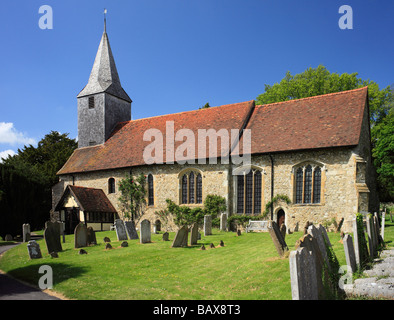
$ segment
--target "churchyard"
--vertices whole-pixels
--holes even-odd
[[[88,254],[80,254],[80,248],[76,248],[75,235],[67,235],[57,258],[50,256],[44,239],[36,241],[41,247],[42,259],[29,259],[27,243],[23,243],[5,253],[0,260],[0,269],[15,277],[36,285],[42,275],[38,271],[41,265],[49,265],[53,271],[53,290],[60,293],[69,299],[90,299],[94,300],[121,299],[137,299],[150,300],[163,299],[172,300],[195,299],[208,300],[212,299],[235,300],[292,300],[291,275],[289,261],[290,252],[297,250],[295,244],[303,235],[302,231],[286,235],[287,250],[281,258],[269,232],[259,233],[255,232],[243,233],[239,236],[234,232],[227,232],[212,228],[212,235],[204,235],[203,231],[196,245],[172,248],[175,233],[169,232],[169,241],[163,241],[163,232],[151,235],[151,242],[142,244],[140,239],[127,240],[127,247],[122,246],[123,240],[119,240],[116,231],[96,232],[97,243],[83,248]],[[340,266],[346,265],[345,252],[340,233],[329,232],[328,236]],[[386,216],[385,239],[390,247],[394,238],[394,224]],[[112,249],[106,249],[105,237],[109,238]],[[202,244],[207,249],[201,250]],[[222,240],[223,247],[219,245]]]

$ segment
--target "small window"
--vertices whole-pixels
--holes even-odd
[[[115,193],[115,180],[114,178],[110,178],[108,181],[108,193],[110,194]]]
[[[313,203],[316,204],[321,202],[321,167],[308,164],[304,167],[300,167],[296,170],[295,181],[295,203],[300,204],[309,204]]]
[[[94,96],[90,97],[89,98],[89,109],[93,109],[95,106],[95,101]]]
[[[96,144],[96,142],[94,141],[90,141],[89,144],[89,146],[95,146]]]
[[[154,193],[153,178],[152,174],[149,174],[148,177],[148,204],[149,206],[153,206],[154,204]],[[157,231],[159,231],[158,229]]]
[[[180,182],[181,186],[180,185],[181,191],[181,204],[202,204],[202,177],[200,173],[191,171],[190,173],[185,173],[181,178]]]

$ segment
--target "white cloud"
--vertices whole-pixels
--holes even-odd
[[[5,159],[9,157],[7,156],[12,156],[17,155],[15,154],[17,153],[12,150],[7,150],[5,151],[0,151],[0,163],[2,163],[3,159]]]
[[[0,143],[5,144],[15,145],[20,144],[27,145],[32,144],[36,144],[36,140],[28,137],[23,133],[16,130],[13,123],[10,123],[0,122]]]

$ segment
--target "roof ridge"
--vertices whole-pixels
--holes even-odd
[[[324,97],[336,95],[345,94],[355,91],[359,91],[364,90],[369,87],[368,86],[364,86],[364,87],[357,88],[349,90],[342,91],[329,93],[325,94],[317,95],[309,97],[302,98],[276,102],[264,104],[256,105],[256,107],[269,106],[275,105],[278,104],[293,102],[298,101],[314,99]]]

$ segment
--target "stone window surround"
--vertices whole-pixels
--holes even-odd
[[[202,187],[201,193],[201,197],[202,199],[201,203],[197,203],[197,177],[200,173],[202,181],[204,177],[203,172],[199,169],[191,167],[192,168],[187,168],[182,170],[178,175],[179,195],[178,201],[179,205],[184,205],[194,207],[201,207],[203,206],[204,198],[204,188]],[[194,174],[194,203],[189,203],[189,176],[192,171]],[[182,179],[185,174],[187,175],[187,203],[183,203],[182,200]],[[202,184],[203,185],[203,181]]]

